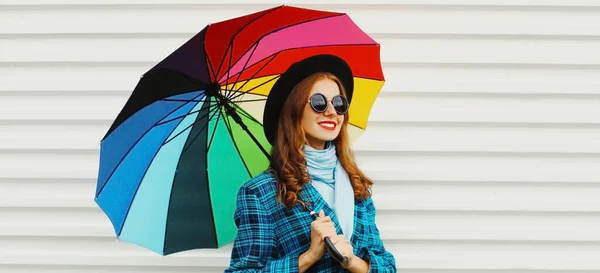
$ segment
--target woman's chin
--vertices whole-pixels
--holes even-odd
[[[327,132],[329,133],[325,133],[319,136],[318,139],[322,141],[331,141],[335,139],[338,136],[339,132]]]

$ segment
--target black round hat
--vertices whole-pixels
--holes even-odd
[[[293,64],[281,75],[272,88],[268,96],[265,107],[263,117],[263,122],[264,132],[267,139],[272,145],[275,141],[277,130],[278,121],[282,109],[288,96],[296,85],[305,78],[317,72],[328,72],[337,76],[340,80],[345,90],[347,99],[350,104],[354,86],[353,76],[350,66],[342,59],[334,55],[324,54],[309,57]]]

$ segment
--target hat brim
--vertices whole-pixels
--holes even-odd
[[[266,103],[263,116],[263,125],[265,136],[270,143],[274,144],[277,131],[278,120],[283,107],[289,95],[293,89],[300,81],[313,74],[319,72],[328,72],[333,74],[340,79],[345,91],[348,102],[351,103],[354,86],[353,76],[352,71],[348,64],[341,58],[334,55],[324,54],[309,57],[293,64],[285,71],[275,83],[269,93]]]

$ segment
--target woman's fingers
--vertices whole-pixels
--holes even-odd
[[[337,235],[337,233],[335,228],[325,228],[323,229],[319,229],[318,228],[317,233],[321,235],[321,237],[328,236],[333,236]]]
[[[319,223],[314,226],[316,230],[317,229],[335,229],[335,225],[334,227],[333,223]]]
[[[314,223],[315,227],[334,227],[334,226],[333,222],[318,222]]]
[[[336,229],[333,225],[333,224],[330,225],[326,223],[319,225],[315,225],[314,228],[320,238],[328,237],[332,237],[337,235],[337,233]]]
[[[334,226],[325,225],[327,226],[314,226],[313,229],[318,233],[323,235],[325,234],[327,235],[331,235],[333,232],[334,236],[337,232]]]
[[[330,238],[333,244],[336,245],[340,244],[349,243],[349,241],[343,236],[345,235],[336,235],[332,237],[330,237]]]
[[[337,235],[337,231],[336,231],[335,227],[324,227],[320,228],[316,228],[315,230],[321,235],[326,236],[333,236]]]
[[[318,214],[318,220],[314,220],[320,222],[330,222],[331,220],[331,218],[330,217],[325,215],[323,210],[320,210]]]
[[[316,220],[311,223],[312,227],[317,233],[319,237],[323,239],[326,237],[333,237],[337,235],[337,232],[333,222],[332,222],[330,217],[324,215],[324,211],[320,209],[319,214],[319,219]]]

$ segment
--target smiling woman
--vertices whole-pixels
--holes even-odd
[[[232,253],[230,266],[225,272],[338,272],[342,271],[359,272],[395,272],[395,258],[383,246],[375,220],[375,208],[369,192],[372,182],[357,166],[352,156],[347,128],[349,124],[348,110],[354,91],[352,71],[344,59],[331,55],[315,55],[292,65],[276,82],[266,103],[264,115],[264,132],[272,146],[269,169],[244,184],[238,193],[235,220],[238,230]],[[314,211],[319,211],[317,218],[313,219]]]

